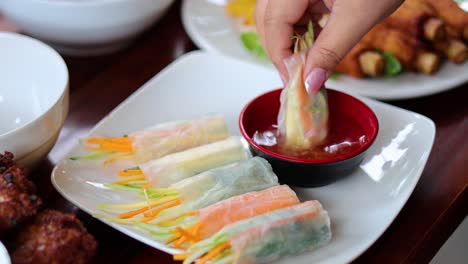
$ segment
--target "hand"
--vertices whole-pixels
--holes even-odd
[[[255,15],[257,29],[263,46],[279,72],[284,84],[288,79],[288,73],[283,62],[285,58],[291,56],[292,37],[295,31],[306,27],[310,20],[316,25],[323,14],[331,13],[328,19],[312,47],[306,55],[306,62],[304,70],[304,79],[308,88],[314,90],[320,88],[331,73],[345,55],[371,28],[393,12],[404,0],[271,0],[257,0]]]

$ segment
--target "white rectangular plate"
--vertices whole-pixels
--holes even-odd
[[[373,109],[379,119],[380,131],[361,166],[347,178],[324,187],[307,189],[295,188],[301,200],[318,199],[329,212],[332,222],[333,239],[330,244],[316,251],[281,260],[281,263],[291,263],[293,257],[295,263],[344,263],[353,260],[368,248],[385,230],[397,215],[411,194],[422,172],[433,144],[435,133],[435,126],[431,120],[421,115],[369,99],[361,99]],[[201,52],[193,52],[183,56],[149,81],[94,127],[90,134],[97,135],[117,136],[160,123],[173,120],[196,118],[211,113],[218,113],[224,115],[232,134],[240,135],[237,123],[240,111],[249,100],[266,91],[279,87],[281,82],[276,74],[260,66],[249,64],[239,60]],[[117,178],[113,172],[116,168],[104,168],[98,163],[83,163],[65,159],[57,165],[52,174],[52,181],[57,190],[67,199],[90,214],[102,213],[97,208],[98,203],[114,203],[135,201],[133,197],[125,193],[106,190],[99,184],[111,182]],[[176,252],[153,240],[150,236],[131,227],[103,221],[116,229],[151,246],[169,253]],[[80,153],[81,147],[77,145],[67,157]]]

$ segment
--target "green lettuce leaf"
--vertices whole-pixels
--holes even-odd
[[[250,32],[245,32],[240,35],[241,39],[241,40],[243,44],[249,52],[258,57],[264,59],[268,59],[268,56],[261,44],[259,37],[257,33],[252,31],[248,31]]]
[[[329,79],[331,80],[335,80],[339,77],[340,73],[338,72],[332,72],[328,78]]]
[[[398,59],[392,54],[388,52],[383,52],[380,54],[382,54],[385,60],[385,63],[384,76],[389,77],[394,76],[398,74],[402,71],[402,67]]]

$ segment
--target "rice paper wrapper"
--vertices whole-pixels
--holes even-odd
[[[142,164],[139,166],[146,178],[152,185],[152,187],[165,188],[179,181],[211,169],[248,159],[250,155],[244,148],[242,143],[238,137],[230,137],[230,138],[180,152],[171,154],[161,158]]]
[[[209,237],[218,231],[223,227],[229,224],[275,210],[291,206],[300,203],[300,202],[294,191],[290,189],[287,185],[282,185],[280,186],[276,186],[260,191],[246,193],[242,195],[236,196],[230,198],[216,203],[208,207],[199,210],[199,222],[204,224],[200,231],[202,237]]]
[[[207,205],[224,198],[229,197],[247,192],[266,189],[273,186],[278,185],[278,179],[268,162],[262,158],[258,157],[254,157],[245,161],[210,170],[172,185],[178,192],[182,202],[188,202],[197,203],[201,208]]]
[[[303,72],[305,61],[305,52],[299,52],[284,61],[288,70],[290,78],[285,88],[282,90],[280,98],[280,108],[277,120],[279,137],[278,143],[281,148],[287,150],[306,150],[318,145],[323,142],[327,135],[328,131],[328,105],[325,88],[314,91],[308,90],[303,79]]]
[[[155,222],[161,222],[191,211],[195,211],[206,207],[234,196],[250,192],[266,189],[278,185],[278,178],[273,172],[268,162],[259,156],[246,161],[216,169],[211,170],[196,176],[174,184],[172,187],[176,188],[182,201],[181,205],[162,211]],[[202,192],[195,186],[201,186]]]
[[[135,161],[138,163],[143,163],[153,159],[160,158],[169,154],[185,150],[206,144],[225,139],[229,137],[229,132],[227,126],[223,117],[219,116],[211,116],[196,120],[179,121],[162,124],[148,129],[131,133],[129,137],[132,143],[132,147],[134,151]]]
[[[320,247],[328,243],[331,239],[330,220],[326,211],[322,209],[321,205],[317,202],[315,211],[307,211],[302,214],[297,214],[291,217],[285,216],[279,219],[270,219],[267,224],[256,226],[234,237],[230,241],[234,258],[234,263],[269,263],[283,257],[297,254]]]

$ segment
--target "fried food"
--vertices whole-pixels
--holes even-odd
[[[404,2],[398,9],[385,20],[385,23],[391,27],[394,27],[403,30],[413,36],[426,39],[430,41],[439,41],[444,39],[446,35],[445,24],[441,19],[437,17],[437,14],[432,5],[419,0],[415,1],[410,0]]]
[[[22,192],[14,185],[9,186],[4,186],[0,187],[0,236],[1,236],[13,229],[15,227],[22,224],[35,215],[42,204],[41,200],[37,195],[33,194]]]
[[[370,43],[374,49],[390,52],[392,54],[399,60],[405,70],[410,71],[419,71],[429,75],[433,73],[440,67],[440,58],[436,53],[432,52],[419,40],[397,29],[389,27],[384,22],[375,27],[363,37],[362,41]]]
[[[468,57],[468,50],[467,45],[462,42],[461,40],[451,38],[446,40],[434,43],[434,48],[439,51],[443,53],[448,59],[454,63],[459,64],[463,63]]]
[[[14,165],[14,164],[13,160],[14,156],[11,152],[5,151],[3,155],[1,153],[0,156],[0,173],[2,173],[12,166]]]
[[[385,61],[382,55],[374,50],[372,48],[368,43],[361,41],[347,54],[336,68],[336,71],[343,73],[356,78],[363,78],[366,76],[378,76],[382,74],[384,70],[385,65]]]
[[[15,227],[24,223],[38,212],[42,205],[41,199],[35,194],[36,190],[35,186],[26,176],[23,170],[15,165],[13,161],[14,155],[9,152],[5,152],[2,156],[0,153],[0,237]]]
[[[95,254],[97,247],[97,243],[91,235],[87,231],[81,222],[74,215],[52,210],[46,210],[35,217],[34,221],[23,229],[16,237],[12,244],[11,257],[13,263],[23,264],[28,263],[43,264],[64,264],[71,263],[76,264],[89,263]]]
[[[432,5],[440,18],[450,27],[449,34],[452,37],[463,39],[468,42],[468,12],[467,12],[460,8],[456,2],[452,0],[408,0],[414,2],[421,2]]]

